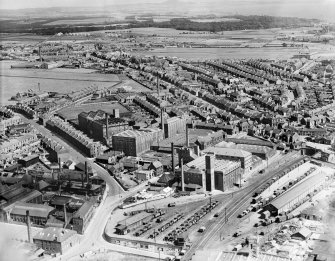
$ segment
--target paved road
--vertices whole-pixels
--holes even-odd
[[[245,210],[245,205],[249,204],[249,201],[256,190],[262,186],[285,168],[301,160],[302,156],[297,152],[293,152],[285,155],[278,161],[271,163],[268,167],[266,173],[261,176],[260,178],[255,180],[251,185],[238,192],[234,193],[234,197],[227,205],[227,214],[226,216],[228,220],[232,218],[237,218],[237,214]],[[221,215],[215,223],[211,223],[203,235],[193,242],[191,247],[183,258],[183,260],[191,260],[192,257],[197,249],[203,249],[210,245],[211,240],[219,240],[221,235],[220,236],[221,230],[226,225],[225,216]]]
[[[89,161],[92,167],[96,172],[98,176],[105,180],[107,185],[109,186],[109,195],[117,195],[122,192],[123,192],[123,188],[117,183],[113,177],[111,177],[107,171],[98,165],[94,163],[94,160],[86,157],[70,143],[60,136],[53,133],[49,130],[35,121],[27,118],[21,115],[20,116],[24,122],[30,123],[33,127],[37,129],[42,135],[55,141],[56,141],[63,146],[69,151],[69,159],[70,159],[77,163],[82,162]]]

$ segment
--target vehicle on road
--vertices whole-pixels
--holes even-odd
[[[203,233],[206,229],[207,228],[203,226],[199,228],[198,232]]]
[[[174,202],[170,203],[169,202],[168,207],[175,207],[176,205],[176,203]]]

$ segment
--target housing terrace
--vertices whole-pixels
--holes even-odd
[[[79,147],[84,150],[84,152],[90,156],[94,157],[100,154],[101,152],[101,145],[99,142],[95,142],[84,134],[84,133],[76,129],[68,123],[56,117],[54,117],[47,121],[47,126],[52,129],[61,134],[65,134],[68,139]]]

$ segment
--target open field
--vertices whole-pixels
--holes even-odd
[[[107,74],[100,74],[86,73],[81,68],[78,72],[74,69],[71,73],[66,68],[65,70],[59,69],[55,70],[23,69],[10,69],[10,65],[19,63],[20,62],[8,61],[0,61],[1,75],[1,96],[0,105],[10,104],[9,99],[18,92],[23,92],[32,89],[37,91],[38,82],[40,83],[41,91],[50,91],[64,93],[68,93],[72,91],[77,91],[93,85],[95,85],[101,88],[106,88],[111,87],[120,82],[120,81],[117,75]],[[91,70],[87,71],[91,73]]]
[[[95,17],[97,18],[93,18],[74,20],[59,20],[51,22],[44,24],[49,26],[52,25],[70,25],[87,24],[104,24],[111,21],[111,18],[105,17]],[[113,18],[112,20],[114,20]]]

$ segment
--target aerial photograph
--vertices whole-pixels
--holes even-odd
[[[31,0],[0,0],[0,261],[335,261],[335,0]]]

